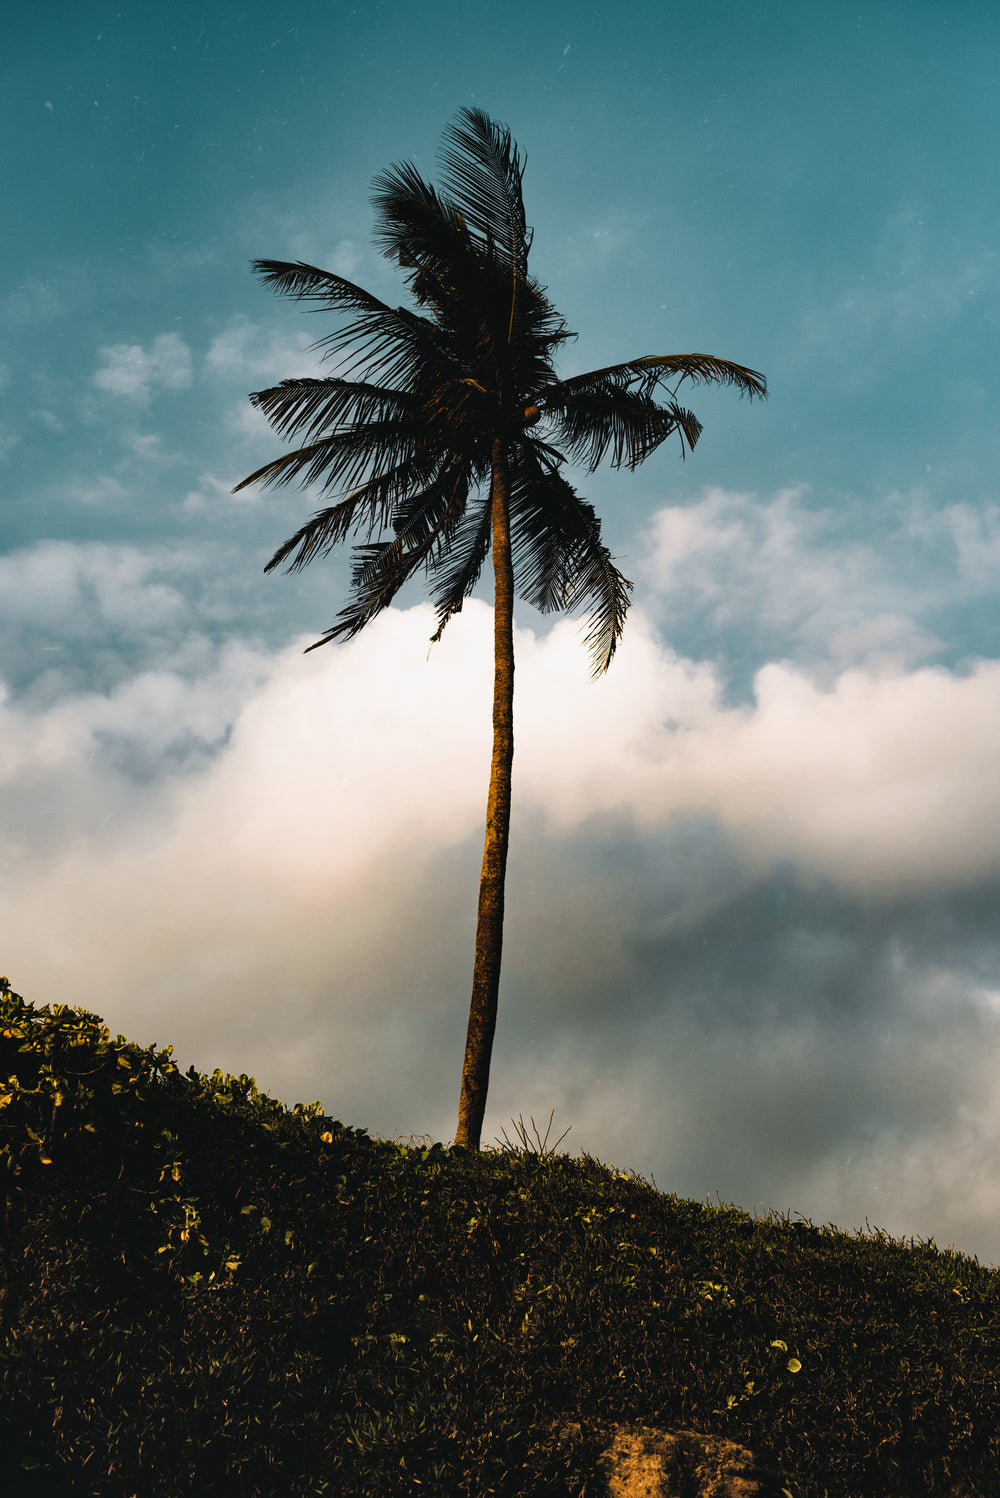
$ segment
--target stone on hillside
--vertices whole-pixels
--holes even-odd
[[[691,1431],[669,1431],[638,1425],[617,1425],[611,1428],[610,1440],[596,1462],[606,1482],[606,1498],[780,1498],[786,1479],[779,1473],[760,1467],[751,1451],[727,1439]],[[564,1424],[557,1430],[560,1438],[579,1436],[581,1429],[577,1424]]]

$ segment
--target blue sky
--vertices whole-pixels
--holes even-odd
[[[403,284],[370,245],[372,176],[406,158],[433,181],[441,130],[469,103],[508,123],[524,153],[533,267],[579,339],[564,350],[565,374],[646,353],[709,352],[764,371],[772,394],[763,407],[711,389],[686,394],[706,430],[687,462],[667,447],[635,474],[599,473],[581,481],[636,592],[625,644],[607,679],[591,685],[577,626],[519,609],[516,780],[505,969],[485,1140],[519,1114],[573,1125],[566,1144],[654,1176],[662,1189],[924,1237],[1000,1260],[996,1076],[1000,1056],[1000,690],[996,386],[998,25],[993,7],[599,4],[251,4],[49,5],[14,17],[1,67],[7,210],[0,306],[0,844],[4,970],[28,999],[86,1004],[136,1040],[173,1042],[185,1064],[248,1071],[283,1100],[319,1097],[332,1112],[375,1133],[453,1135],[465,1028],[489,743],[489,594],[468,608],[428,657],[429,616],[418,587],[352,644],[301,654],[342,606],[345,561],[264,577],[263,564],[318,502],[309,493],[229,491],[282,446],[248,405],[247,392],[317,368],[308,345],[327,328],[254,282],[251,258],[307,259],[399,301]]]

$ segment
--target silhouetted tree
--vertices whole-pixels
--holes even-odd
[[[602,459],[634,469],[672,434],[692,449],[702,426],[675,398],[682,380],[732,385],[748,396],[766,396],[766,381],[756,371],[707,355],[653,355],[560,380],[553,369],[553,353],[572,335],[527,267],[531,241],[522,198],[523,162],[508,130],[477,109],[463,109],[444,137],[444,192],[435,191],[408,162],[391,168],[375,179],[376,243],[403,271],[419,313],[386,304],[342,277],[301,262],[255,261],[254,270],[276,291],[346,315],[347,321],[314,345],[340,362],[337,376],[288,380],[249,397],[282,436],[305,442],[245,478],[239,486],[319,482],[337,501],[319,511],[278,549],[266,568],[298,569],[358,532],[349,602],[314,646],[352,637],[393,600],[401,586],[420,568],[432,579],[438,621],[434,641],[471,593],[490,554],[495,576],[493,742],[471,1000],[456,1143],[476,1150],[480,1144],[497,1012],[513,758],[513,605],[515,593],[542,611],[587,609],[594,675],[607,670],[623,629],[631,588],[603,544],[598,516],[562,474],[567,459],[594,471]]]

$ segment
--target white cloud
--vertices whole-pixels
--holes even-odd
[[[110,628],[133,627],[138,620],[143,629],[156,628],[183,613],[186,604],[178,590],[157,576],[163,559],[135,547],[48,541],[27,550],[0,557],[0,619],[7,623],[32,622],[59,630],[65,636],[92,632],[95,612]]]
[[[725,708],[713,668],[676,657],[637,610],[610,675],[592,684],[576,624],[563,620],[543,638],[518,630],[514,833],[504,1003],[488,1138],[513,1111],[557,1107],[575,1145],[658,1174],[660,1185],[808,1211],[822,1220],[883,1223],[987,1242],[996,1193],[984,1190],[948,1217],[946,1151],[959,1151],[964,1181],[987,1145],[974,1111],[1000,1050],[1000,1017],[954,951],[919,958],[921,900],[950,898],[1000,876],[999,662],[983,662],[967,676],[891,664],[844,671],[829,689],[785,663],[759,671],[753,705]],[[0,803],[5,812],[4,965],[15,986],[36,1002],[65,999],[95,1009],[127,1034],[176,1043],[183,1060],[250,1071],[286,1100],[320,1096],[335,1113],[379,1131],[448,1132],[461,1062],[490,737],[491,610],[473,600],[430,652],[431,608],[387,611],[353,643],[312,653],[230,650],[193,676],[150,670],[110,694],[79,694],[35,713],[7,702],[0,711]],[[837,922],[837,899],[864,913],[869,929]],[[901,910],[914,927],[897,952],[888,939]],[[913,1166],[918,1145],[934,1155],[921,1185]],[[833,889],[819,917],[809,890]],[[900,1168],[897,1195],[875,1189]],[[774,905],[782,879],[794,892],[789,905]]]
[[[930,515],[914,517],[914,531],[931,544],[939,546],[943,540],[953,546],[962,590],[976,593],[995,592],[1000,562],[1000,506],[991,501],[976,505],[963,502],[943,507]]]
[[[197,487],[187,492],[182,503],[185,514],[196,515],[217,511],[221,505],[235,510],[259,503],[259,491],[252,488],[232,494],[233,482],[206,472],[199,475]]]
[[[893,613],[883,613],[835,632],[830,644],[834,678],[850,667],[862,668],[875,675],[896,674],[937,654],[943,649],[943,643],[909,619]]]
[[[321,332],[310,324],[310,332],[303,328],[295,335],[263,328],[242,314],[231,319],[223,331],[213,339],[206,356],[206,374],[213,379],[219,377],[244,382],[260,378],[269,384],[302,375],[314,376],[322,371],[319,355],[308,353],[309,346]]]
[[[881,503],[877,530],[855,504],[811,509],[805,487],[788,489],[770,497],[709,487],[688,503],[657,509],[647,527],[634,575],[664,632],[690,650],[698,649],[748,670],[754,661],[791,659],[829,688],[848,665],[878,671],[908,668],[952,651],[957,659],[962,619],[975,593],[990,590],[1000,549],[1000,523],[995,506],[952,505],[936,508],[926,491],[887,494]],[[951,620],[950,641],[936,631]]]
[[[715,626],[723,629],[745,619],[768,620],[785,627],[810,624],[823,631],[863,594],[872,595],[876,578],[882,610],[890,594],[878,559],[864,543],[832,539],[829,515],[808,511],[801,502],[806,492],[803,486],[782,491],[769,500],[708,486],[699,499],[689,505],[659,508],[650,522],[640,576],[680,612],[696,598],[699,607],[708,610]]]
[[[271,448],[275,457],[286,445],[275,434],[265,415],[246,398],[227,407],[223,419],[226,431],[236,437],[253,444],[253,450]]]
[[[211,381],[221,380],[236,384],[240,392],[239,400],[227,405],[223,417],[224,428],[254,455],[280,451],[288,443],[281,443],[264,415],[249,402],[248,395],[252,389],[266,388],[288,378],[301,377],[320,377],[331,372],[316,353],[309,352],[309,347],[320,330],[310,327],[310,331],[301,330],[294,336],[258,325],[240,314],[212,341],[205,359],[204,377]],[[236,500],[246,504],[254,497],[245,491]],[[247,467],[254,468],[258,458],[252,456]],[[193,506],[198,503],[197,497],[188,496]],[[244,467],[235,478],[243,477]]]
[[[963,679],[933,668],[895,676],[848,670],[830,691],[822,691],[809,678],[787,666],[771,664],[756,675],[756,709],[727,714],[677,740],[670,756],[684,795],[716,815],[755,860],[784,858],[875,898],[902,889],[969,881],[1000,866],[1000,856],[991,830],[1000,811],[1000,788],[994,753],[1000,730],[1000,663],[987,662]]]
[[[172,391],[187,388],[191,382],[191,353],[186,343],[177,333],[158,335],[148,351],[140,345],[121,344],[102,348],[100,352],[103,363],[94,374],[93,381],[98,388],[112,394],[123,396],[140,404],[147,404],[154,386]]]
[[[163,459],[162,446],[162,437],[158,434],[132,431],[124,433],[124,439],[127,445],[134,455],[145,463]],[[167,461],[179,461],[176,457]]]
[[[336,245],[326,264],[336,274],[347,279],[355,280],[359,267],[367,258],[367,253],[359,248],[355,241],[348,239],[341,239]]]
[[[68,697],[42,712],[19,710],[7,702],[2,708],[7,727],[0,779],[5,786],[30,776],[34,780],[49,773],[61,779],[79,768],[82,762],[102,757],[102,743],[115,742],[106,767],[113,768],[114,757],[124,745],[136,748],[155,764],[178,739],[195,740],[210,746],[223,742],[247,692],[252,692],[267,675],[269,662],[246,646],[230,644],[211,672],[193,680],[167,670],[144,671],[106,694],[88,693]],[[162,778],[163,765],[156,765]]]
[[[565,829],[594,814],[627,814],[645,830],[690,816],[708,817],[724,829],[755,868],[789,859],[812,874],[869,894],[970,880],[1000,868],[1000,853],[993,831],[1000,816],[1000,776],[994,756],[1000,737],[1000,662],[981,662],[965,677],[932,667],[908,672],[882,654],[873,669],[847,669],[829,689],[789,664],[771,663],[756,674],[753,707],[723,708],[713,668],[682,661],[661,646],[636,611],[613,669],[600,683],[590,685],[575,626],[563,621],[542,642],[524,638],[520,650],[518,794],[535,814]]]
[[[1000,778],[994,752],[1000,737],[1000,663],[983,663],[966,678],[931,669],[892,675],[848,670],[828,692],[789,666],[772,664],[758,674],[753,708],[724,709],[713,673],[665,651],[637,615],[609,677],[592,684],[575,624],[561,622],[543,640],[519,631],[515,815],[557,839],[608,818],[645,839],[693,818],[718,825],[754,877],[788,859],[808,878],[824,879],[871,900],[925,888],[959,887],[1000,869],[995,830],[1000,813]],[[482,816],[489,747],[490,612],[474,600],[429,655],[430,607],[388,612],[351,645],[302,656],[295,649],[248,668],[241,656],[230,687],[149,672],[111,697],[76,697],[8,730],[8,744],[35,743],[34,767],[66,773],[67,757],[91,755],[101,735],[162,744],[166,723],[211,740],[221,715],[233,717],[233,735],[210,768],[177,791],[174,826],[162,847],[143,849],[140,862],[150,877],[182,865],[204,911],[232,876],[276,909],[300,899],[311,909],[395,860],[424,859],[475,836]],[[108,609],[134,610],[141,587],[144,606],[177,610],[171,591],[146,588],[132,558],[99,574]],[[86,874],[79,854],[80,900],[99,892],[103,854]],[[49,606],[73,613],[75,584],[67,579],[61,594],[48,578]],[[207,728],[208,703],[221,705]]]

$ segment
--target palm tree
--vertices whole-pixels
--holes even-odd
[[[561,470],[568,459],[593,472],[604,457],[633,469],[674,433],[684,451],[695,446],[702,426],[675,398],[682,380],[732,385],[749,397],[766,395],[766,382],[758,372],[709,355],[647,356],[563,380],[556,378],[552,355],[572,335],[527,267],[532,239],[522,201],[523,162],[508,130],[477,109],[465,108],[446,132],[442,156],[445,192],[437,192],[407,163],[392,167],[375,179],[376,243],[402,269],[419,312],[389,306],[347,279],[302,262],[254,261],[254,270],[273,290],[348,316],[347,321],[313,345],[339,364],[331,377],[291,379],[250,396],[279,434],[305,443],[263,466],[236,486],[318,482],[335,501],[319,511],[278,549],[266,567],[296,571],[358,532],[366,537],[354,550],[351,598],[313,648],[356,635],[420,568],[433,580],[437,639],[473,589],[490,554],[495,578],[493,740],[471,1001],[455,1144],[478,1150],[484,1116],[499,989],[513,753],[513,605],[515,593],[540,610],[587,610],[593,675],[607,671],[622,633],[632,585],[613,564],[594,508],[577,494]]]

